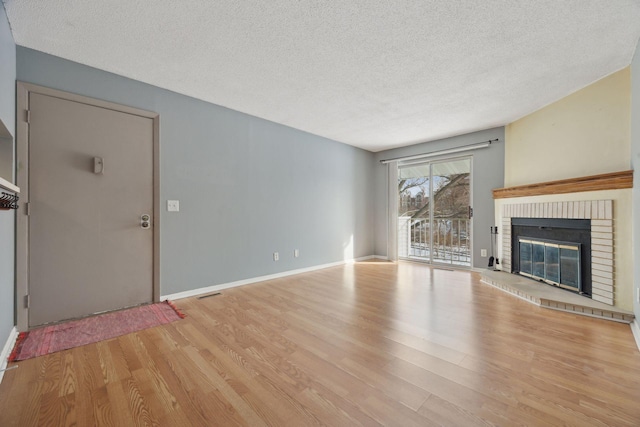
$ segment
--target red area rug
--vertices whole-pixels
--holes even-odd
[[[131,308],[49,326],[43,327],[19,334],[16,344],[9,358],[9,362],[23,360],[109,339],[156,326],[169,323],[185,317],[169,300],[164,302]]]

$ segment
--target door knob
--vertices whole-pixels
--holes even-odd
[[[140,224],[141,228],[146,229],[150,228],[150,216],[147,214],[142,214],[140,218]]]

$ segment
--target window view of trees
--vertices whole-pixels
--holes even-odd
[[[469,198],[469,173],[462,173],[445,176],[434,176],[434,193],[433,197],[434,209],[434,216],[440,218],[459,218],[468,216]],[[429,177],[412,178],[400,179],[398,183],[398,192],[400,196],[398,206],[398,216],[408,216],[412,218],[428,218],[431,205],[431,198],[429,194]]]

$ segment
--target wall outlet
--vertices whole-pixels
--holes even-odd
[[[278,252],[274,252],[273,255],[273,257],[274,261],[278,261],[279,259],[279,254]]]
[[[487,257],[487,249],[481,249],[481,257]]]
[[[299,257],[299,251],[300,250],[296,249],[294,251],[294,257],[297,257],[295,258]]]
[[[167,200],[167,210],[170,212],[178,212],[179,210],[179,201],[177,200]]]

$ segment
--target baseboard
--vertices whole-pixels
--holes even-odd
[[[494,265],[490,267],[473,267],[472,266],[471,271],[480,272],[480,273],[488,271],[506,271],[504,270],[503,270],[501,265],[499,263],[498,265]]]
[[[14,326],[10,332],[9,336],[0,354],[0,382],[1,384],[4,374],[6,368],[8,364],[8,358],[14,346],[18,336],[18,332],[16,327]]]
[[[371,256],[372,259],[376,259],[388,261],[389,260],[387,256],[381,255],[375,255]]]
[[[638,318],[635,318],[633,322],[629,323],[637,346],[640,352],[640,326]]]
[[[310,267],[287,271],[270,275],[261,276],[248,279],[205,287],[195,289],[161,296],[159,300],[175,300],[204,294],[245,285],[276,279],[299,274],[318,270],[358,262],[364,261],[377,258],[374,254],[368,256],[325,264]]]
[[[361,257],[344,261],[340,262],[338,262],[338,265],[343,264],[350,264],[358,262],[360,262],[368,260],[374,259],[377,257],[374,255],[370,255],[362,257]]]

